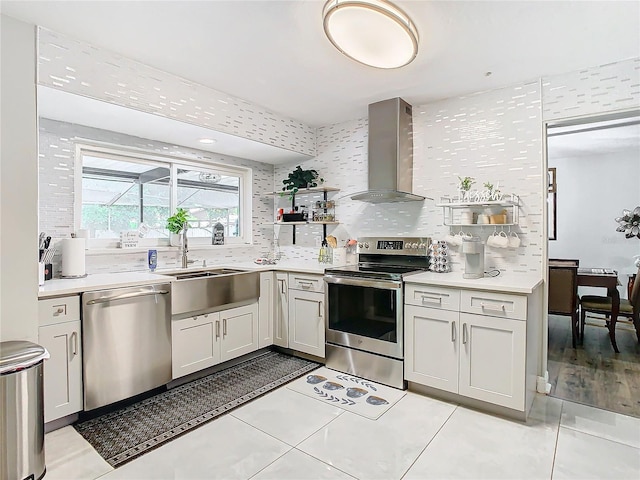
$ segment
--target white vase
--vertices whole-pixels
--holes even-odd
[[[182,244],[182,236],[179,234],[174,233],[170,233],[169,238],[170,246],[175,246],[180,247]]]

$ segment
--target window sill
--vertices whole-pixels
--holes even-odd
[[[159,252],[180,252],[181,247],[165,246],[143,246],[145,247],[125,248],[114,247],[94,248],[85,249],[85,255],[88,256],[110,254],[136,254],[148,252],[150,250],[155,250]],[[255,246],[252,244],[239,243],[237,244],[213,245],[205,245],[189,244],[189,251],[195,251],[229,249],[249,248]]]

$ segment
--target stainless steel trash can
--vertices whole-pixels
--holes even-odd
[[[49,357],[47,350],[41,346],[25,341],[0,342],[0,395],[2,396],[0,404],[0,480],[39,480],[45,475],[44,428],[43,373],[43,361]]]

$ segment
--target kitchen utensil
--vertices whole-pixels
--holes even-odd
[[[47,236],[44,242],[44,249],[48,249],[51,241],[52,236]]]
[[[46,237],[46,233],[45,232],[41,232],[39,235],[39,249],[44,249],[44,242]]]

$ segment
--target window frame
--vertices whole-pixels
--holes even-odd
[[[124,148],[117,146],[99,144],[85,141],[76,145],[74,172],[74,209],[73,214],[75,231],[81,229],[82,215],[82,195],[83,161],[84,155],[93,155],[121,161],[129,161],[133,163],[160,165],[167,167],[170,172],[169,206],[170,212],[175,213],[177,206],[177,174],[179,168],[197,169],[239,177],[239,197],[240,235],[236,237],[225,237],[225,246],[234,245],[252,245],[252,172],[250,168],[211,162],[204,162],[174,154],[168,155],[135,148]],[[159,238],[142,238],[138,248],[145,249],[149,247],[169,247],[169,239]],[[90,244],[94,248],[119,249],[119,239],[98,239],[92,238]],[[219,245],[211,245],[211,239],[204,237],[189,237],[189,243],[191,247],[203,247],[220,248]]]

